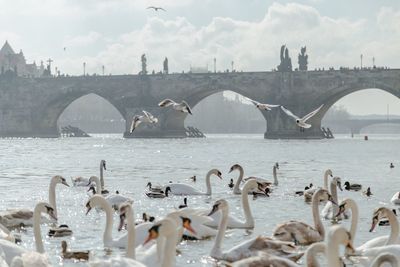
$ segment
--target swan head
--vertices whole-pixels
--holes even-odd
[[[53,176],[52,180],[55,181],[56,184],[62,184],[68,187],[69,187],[69,184],[67,183],[65,178],[59,175],[55,175],[57,176]]]
[[[276,169],[279,169],[279,163],[277,161],[274,166]]]
[[[63,252],[65,253],[67,250],[67,243],[64,239],[61,243],[62,251]]]
[[[343,226],[337,225],[335,225],[330,228],[328,235],[328,248],[330,242],[334,242],[333,243],[345,245],[351,252],[354,252],[355,250],[352,244],[352,238],[350,232],[346,230]]]
[[[210,216],[219,210],[225,210],[223,209],[227,210],[228,208],[228,202],[226,200],[222,199],[218,200],[214,203],[214,204],[211,211],[207,216]]]
[[[338,212],[335,216],[335,218],[338,217],[347,210],[351,208],[350,207],[352,200],[350,199],[344,199],[339,205]]]
[[[35,211],[37,210],[41,213],[45,213],[49,215],[52,219],[57,220],[57,216],[55,214],[54,208],[48,203],[44,202],[40,202],[36,204]]]
[[[372,232],[381,219],[386,218],[389,213],[393,213],[393,211],[385,207],[381,207],[381,208],[376,209],[373,214],[372,220],[371,227],[369,231],[370,232]]]
[[[327,169],[325,172],[325,175],[328,176],[333,177],[333,174],[331,169]]]
[[[210,172],[215,175],[221,179],[222,179],[222,174],[219,170],[215,169],[214,169]]]
[[[126,203],[122,203],[119,207],[120,219],[120,223],[118,227],[118,231],[121,231],[123,227],[125,224],[126,217],[128,212],[132,211],[132,207],[130,203],[128,202],[124,202]],[[147,214],[145,213],[143,213],[143,217],[147,222]]]
[[[242,169],[241,165],[237,164],[233,164],[235,165],[232,165],[228,173],[230,173],[234,171],[234,170],[238,170]]]
[[[150,183],[149,181],[146,186],[147,187],[150,189],[151,189],[152,185],[151,181]]]
[[[93,194],[94,196],[97,192],[96,191],[95,185],[94,187],[94,184],[90,184],[90,186],[88,190],[86,191],[89,192],[91,191]]]
[[[343,191],[341,184],[341,178],[337,176],[335,176],[332,181],[334,183],[335,183],[340,190]]]
[[[171,235],[172,234],[176,233],[177,229],[177,226],[173,219],[167,218],[165,218],[155,223],[148,231],[149,234],[146,240],[144,241],[143,245],[147,244],[150,240],[156,239],[160,236],[167,237]]]
[[[90,212],[92,208],[99,206],[103,206],[108,204],[107,200],[101,195],[99,194],[97,194],[93,196],[87,201],[86,205],[86,209],[87,207],[86,215]]]
[[[105,171],[106,169],[106,161],[105,160],[101,160],[101,166]]]
[[[191,219],[187,217],[181,216],[180,217],[182,221],[182,226],[190,232],[195,235],[197,234],[196,232],[191,225]]]

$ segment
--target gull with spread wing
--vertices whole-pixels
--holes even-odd
[[[266,110],[270,111],[273,108],[278,107],[281,105],[268,104],[264,104],[251,99],[247,97],[246,98],[246,99],[253,103],[258,109],[262,110]]]
[[[304,116],[305,117],[300,118],[287,109],[283,106],[281,106],[281,109],[289,116],[295,119],[296,124],[302,129],[306,129],[311,128],[312,125],[305,122],[308,120],[318,113],[323,106],[322,104],[320,107]]]
[[[172,108],[178,111],[184,112],[185,113],[189,113],[191,116],[192,114],[192,112],[190,107],[187,102],[183,100],[181,103],[177,103],[174,101],[170,99],[165,99],[159,103],[158,106],[163,107],[167,107],[172,106]]]
[[[143,110],[144,115],[135,115],[133,118],[130,130],[130,134],[131,133],[137,128],[140,123],[144,122],[153,124],[158,122],[158,119],[148,112]]]

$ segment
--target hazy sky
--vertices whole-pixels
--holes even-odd
[[[83,0],[0,0],[0,43],[8,39],[15,51],[23,50],[27,60],[39,62],[50,57],[61,71],[70,74],[80,74],[84,71],[82,65],[85,61],[88,73],[101,73],[101,65],[105,66],[106,72],[115,74],[136,73],[140,70],[140,54],[147,53],[148,70],[161,70],[164,56],[169,58],[170,71],[187,71],[191,66],[212,66],[212,58],[217,57],[217,69],[228,69],[232,60],[236,69],[247,71],[269,70],[276,67],[279,62],[279,49],[283,43],[289,47],[291,57],[295,58],[301,46],[307,45],[310,69],[321,67],[360,66],[360,54],[364,54],[364,65],[372,65],[372,57],[375,57],[377,66],[399,67],[400,43],[400,0],[351,0],[305,0],[301,1],[233,0]],[[379,94],[374,96],[366,91],[341,101],[350,112],[358,114],[379,113],[386,113],[386,107],[389,103],[391,113],[400,114],[400,101],[389,95]],[[148,5],[163,6],[168,12],[147,10]]]

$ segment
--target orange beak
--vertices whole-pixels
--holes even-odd
[[[195,235],[197,235],[196,231],[194,230],[189,222],[187,222],[183,224],[184,228],[188,230],[190,232]]]
[[[158,235],[158,233],[152,230],[149,233],[148,237],[146,239],[143,244],[143,246],[147,244],[149,242],[154,239],[157,239]]]

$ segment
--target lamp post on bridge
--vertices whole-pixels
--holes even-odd
[[[105,67],[106,66],[102,65],[102,74],[104,77],[105,73]]]
[[[372,67],[375,68],[375,57],[372,57]]]
[[[87,75],[86,74],[86,62],[83,62],[83,76]]]
[[[360,57],[361,62],[360,67],[362,71],[363,65],[362,63],[363,59],[363,54],[361,54]]]
[[[215,56],[213,62],[214,60],[214,73],[216,73],[216,59]]]

